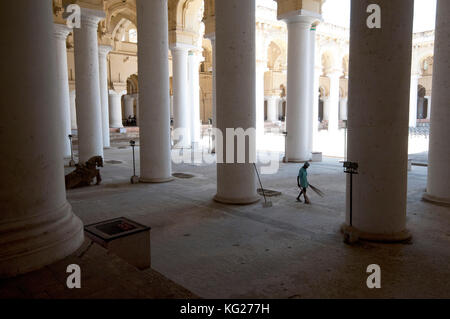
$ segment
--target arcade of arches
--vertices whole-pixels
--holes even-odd
[[[0,172],[0,277],[11,277],[35,271],[73,254],[86,241],[82,225],[125,215],[153,227],[152,251],[155,267],[166,276],[202,296],[285,296],[278,287],[281,283],[267,275],[245,275],[265,294],[247,290],[243,285],[225,289],[223,295],[200,279],[200,272],[190,271],[201,260],[217,271],[205,272],[210,281],[233,281],[230,274],[218,275],[229,261],[230,272],[240,272],[235,264],[267,270],[280,258],[291,264],[311,247],[335,250],[331,257],[335,265],[350,265],[349,259],[370,261],[370,253],[357,248],[350,254],[343,251],[339,230],[357,233],[360,240],[393,243],[416,238],[409,247],[373,244],[373,249],[386,251],[386,268],[393,270],[392,250],[414,260],[422,253],[428,256],[450,243],[450,137],[449,36],[450,1],[438,0],[436,30],[412,34],[413,0],[352,0],[351,30],[325,22],[322,17],[323,0],[39,0],[2,1],[2,41],[9,50],[2,53],[3,87]],[[217,147],[209,135],[212,128],[231,128],[256,128],[256,148],[262,153],[279,152],[280,172],[263,178],[269,187],[284,191],[271,209],[260,209],[257,178],[252,164],[182,165],[172,163],[174,144],[172,131],[181,127],[186,133],[177,146],[186,152]],[[67,165],[72,153],[80,164],[97,155],[105,159],[103,186],[65,192],[63,174],[71,171]],[[308,208],[295,202],[298,164],[315,159],[318,153],[324,156],[323,162],[312,162],[311,179],[324,186],[328,195]],[[392,32],[379,32],[365,28],[366,8],[373,1],[383,6],[383,26]],[[141,183],[132,188],[127,183],[132,165],[127,140],[138,139],[137,169]],[[70,29],[63,17],[66,6],[75,3],[81,7],[81,28]],[[353,203],[349,204],[349,179],[342,172],[342,159],[359,163],[359,173],[353,180]],[[417,166],[408,172],[408,154],[428,151],[427,167]],[[448,252],[423,269],[438,268],[437,276],[449,276],[438,262],[450,259]],[[183,251],[203,251],[197,258],[176,264]],[[192,181],[174,180],[174,170],[194,173]],[[321,289],[330,288],[332,278],[321,280]],[[289,266],[281,276],[294,276],[296,270]],[[302,246],[296,255],[283,247]],[[450,290],[439,285],[441,296],[450,296]],[[317,287],[310,296],[328,295]],[[237,250],[235,254],[222,246],[222,242]],[[285,288],[295,296],[295,284]],[[223,258],[221,265],[208,259]],[[197,248],[183,248],[186,241]],[[119,158],[119,166],[107,162]],[[270,253],[250,253],[259,249]],[[350,205],[353,209],[350,226]]]

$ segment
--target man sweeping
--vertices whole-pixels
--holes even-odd
[[[306,204],[310,204],[309,198],[307,196],[307,189],[309,186],[307,176],[307,170],[310,165],[309,162],[305,162],[305,164],[301,168],[298,175],[297,180],[298,187],[301,189],[300,193],[297,198],[297,201],[302,202],[301,199],[301,195],[303,194],[305,201]]]

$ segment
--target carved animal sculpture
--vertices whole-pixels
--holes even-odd
[[[65,181],[66,189],[73,189],[83,187],[90,186],[96,177],[96,185],[99,185],[101,182],[100,170],[96,167],[103,167],[103,160],[101,156],[95,156],[97,157],[92,157],[89,161],[84,164],[80,164],[76,165],[76,170],[66,176],[65,177]]]

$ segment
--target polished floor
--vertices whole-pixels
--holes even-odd
[[[412,242],[400,244],[359,243],[353,246],[344,245],[339,229],[344,220],[345,178],[339,159],[326,157],[322,163],[313,163],[310,169],[310,182],[325,192],[324,199],[311,194],[313,204],[309,206],[296,202],[296,176],[299,166],[295,164],[281,164],[278,174],[262,176],[265,188],[282,192],[282,196],[271,198],[274,207],[264,209],[262,202],[247,206],[228,206],[215,203],[212,199],[215,194],[215,165],[174,164],[174,172],[195,175],[190,179],[178,179],[168,184],[146,184],[130,185],[129,180],[132,173],[131,151],[123,141],[105,152],[106,164],[102,171],[103,185],[69,191],[68,197],[76,214],[87,224],[115,217],[124,216],[152,227],[152,266],[158,272],[201,297],[208,298],[352,298],[356,297],[375,298],[427,298],[450,297],[450,208],[435,206],[420,200],[426,185],[427,167],[414,166],[409,175],[407,225],[413,236]],[[369,264],[377,264],[381,267],[382,289],[368,289],[366,268]]]

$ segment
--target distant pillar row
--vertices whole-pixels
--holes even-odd
[[[227,144],[226,128],[241,128],[245,130],[255,127],[256,122],[255,53],[255,0],[222,0],[216,2],[215,12],[216,16],[217,92],[217,128],[224,132],[224,158],[226,159],[227,150],[225,148]],[[235,162],[231,164],[217,163],[217,193],[215,200],[222,203],[235,204],[248,204],[258,201],[259,197],[256,191],[256,177],[253,165],[247,158],[243,164],[237,163],[235,154]],[[256,154],[256,148],[254,144],[250,146],[246,142],[245,151],[247,157],[251,153]]]
[[[378,0],[378,4],[383,8],[383,30],[391,30],[387,33],[376,29],[368,29],[366,25],[367,15],[367,7],[373,2],[370,0],[351,1],[350,60],[348,132],[348,160],[359,164],[359,174],[353,177],[353,206],[352,224],[361,239],[380,241],[399,241],[407,239],[410,235],[406,228],[408,133],[413,19],[413,0]],[[347,203],[346,228],[350,225],[350,177],[347,181]]]
[[[153,183],[172,181],[171,162],[170,127],[169,75],[168,54],[168,5],[167,0],[154,1],[142,0],[137,0],[137,25],[139,37],[138,48],[139,78],[139,86],[140,90],[139,97],[140,141],[140,181]]]
[[[102,127],[103,147],[108,148],[110,147],[109,112],[109,105],[108,82],[107,55],[112,49],[112,47],[108,46],[99,46],[99,65],[100,85],[101,105]]]
[[[70,98],[68,78],[68,71],[67,54],[66,43],[67,37],[72,30],[65,25],[59,24],[54,24],[54,36],[56,40],[56,48],[57,80],[57,86],[55,87],[55,91],[58,96],[58,112],[60,113],[60,117],[57,122],[62,128],[59,138],[63,146],[63,158],[70,158],[71,154],[71,149],[69,137],[68,137],[71,133],[70,102]]]
[[[446,0],[438,0],[437,10],[435,50],[434,57],[433,88],[433,98],[431,112],[431,129],[430,134],[429,157],[428,178],[427,191],[424,197],[426,200],[441,204],[450,205],[450,171],[449,167],[450,159],[450,126],[448,122],[450,115],[450,109],[449,105],[450,97],[450,83],[449,79],[450,69],[450,40],[449,36],[450,32],[450,2]]]
[[[105,13],[101,11],[81,8],[81,28],[74,30],[75,63],[76,81],[76,90],[77,94],[76,105],[78,130],[79,148],[79,162],[85,162],[94,156],[103,156],[102,109],[102,104],[100,90],[99,57],[98,38],[98,23],[105,18]]]
[[[2,93],[2,104],[15,106],[10,108],[0,107],[0,117],[4,119],[0,133],[0,145],[8,146],[8,150],[2,153],[0,160],[0,170],[3,174],[0,183],[0,278],[14,276],[41,268],[66,257],[80,247],[84,239],[82,222],[74,215],[71,207],[66,198],[62,153],[61,135],[66,134],[57,123],[61,120],[60,114],[61,100],[56,91],[62,81],[60,77],[61,71],[55,63],[56,44],[54,38],[54,27],[51,1],[20,0],[2,2],[1,21],[15,32],[5,32],[2,42],[13,44],[3,54],[3,58],[0,62],[3,77],[8,83],[3,85],[9,88]],[[66,95],[64,107],[69,108]]]

